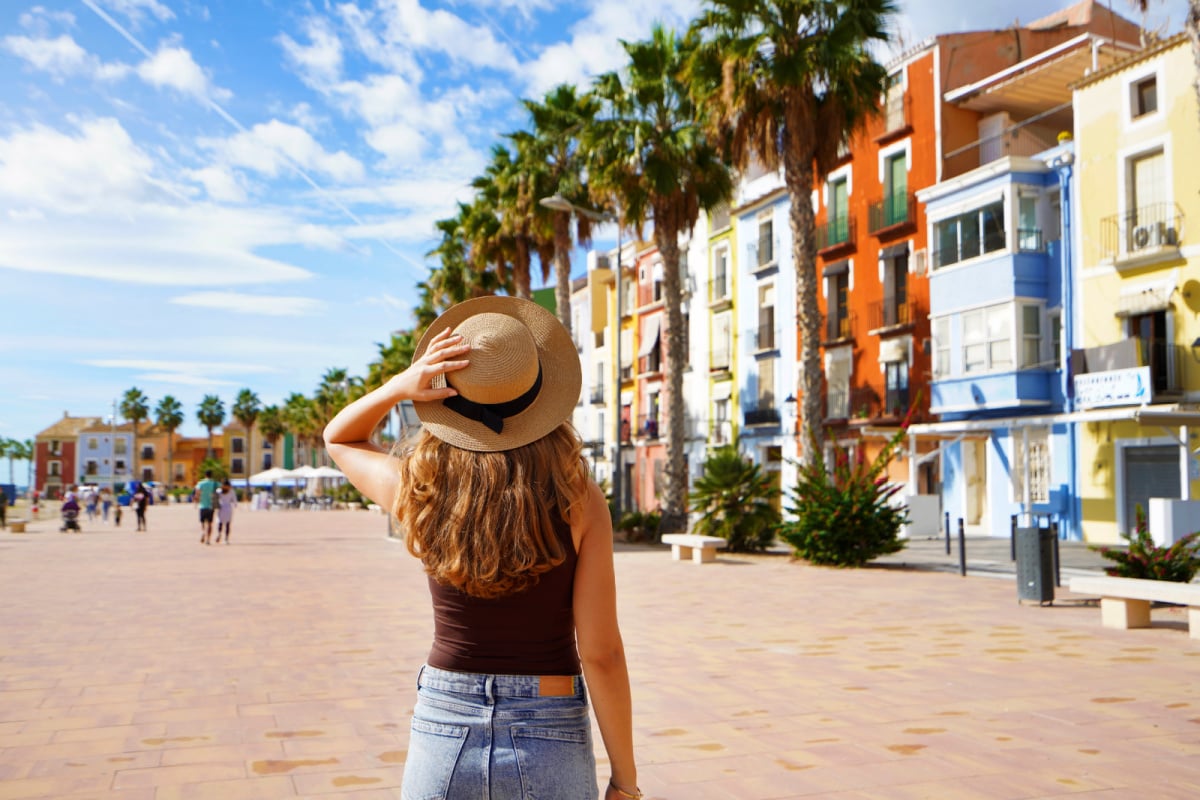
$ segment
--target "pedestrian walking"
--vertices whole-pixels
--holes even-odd
[[[217,542],[221,541],[222,531],[224,534],[224,541],[228,545],[232,520],[237,500],[236,492],[227,478],[223,484],[217,498],[218,529]]]
[[[406,797],[545,797],[595,800],[598,796],[587,694],[591,695],[611,770],[604,799],[640,798],[633,750],[629,678],[617,619],[611,519],[603,493],[590,478],[579,436],[569,421],[581,390],[581,365],[570,335],[552,314],[526,299],[492,296],[454,305],[433,323],[419,343],[412,366],[342,410],[324,430],[328,452],[360,491],[398,517],[409,551],[423,562],[432,599],[435,635],[427,662],[420,670],[402,793]],[[423,426],[415,439],[391,453],[371,440],[374,432],[397,402],[412,401]]]
[[[211,539],[214,510],[214,497],[219,485],[212,477],[212,470],[206,470],[204,479],[198,483],[193,492],[193,499],[198,503],[200,524],[202,529],[201,544],[211,544]]]
[[[136,531],[146,531],[146,509],[150,501],[150,488],[143,483],[137,486],[137,488],[131,499],[136,515],[137,526]]]
[[[0,485],[0,529],[5,529],[7,524],[6,519],[8,503],[8,498],[4,488]]]
[[[99,496],[95,489],[89,487],[84,492],[84,499],[86,511],[89,522],[94,522],[98,515],[99,503]]]
[[[113,500],[111,490],[107,487],[100,489],[100,504],[102,516],[102,520],[107,524],[111,508],[113,504]]]

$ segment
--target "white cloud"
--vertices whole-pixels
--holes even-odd
[[[158,88],[169,88],[203,101],[213,100],[224,101],[232,97],[231,91],[213,85],[205,72],[196,62],[188,50],[178,46],[164,45],[150,58],[139,64],[136,69],[137,74],[149,84]]]
[[[42,6],[35,6],[28,11],[21,14],[18,21],[21,27],[44,36],[50,28],[52,23],[67,27],[73,27],[77,21],[75,15],[66,11],[51,11]]]
[[[162,360],[140,358],[136,359],[124,358],[99,358],[82,361],[83,365],[105,368],[142,370],[177,370],[200,375],[208,375],[216,373],[235,374],[255,374],[280,372],[279,367],[240,362],[189,361],[180,359]]]
[[[203,139],[200,144],[218,153],[227,164],[256,171],[267,176],[275,177],[289,166],[289,162],[305,170],[317,172],[339,182],[355,181],[363,179],[364,169],[359,161],[344,151],[329,153],[305,129],[277,120],[256,125],[247,131],[240,132],[225,140]]]
[[[319,17],[310,17],[305,22],[305,30],[310,43],[304,46],[286,34],[282,34],[277,38],[285,53],[300,70],[302,77],[313,86],[326,86],[337,81],[341,74],[343,58],[341,41],[327,20]]]
[[[208,196],[214,201],[221,202],[242,203],[247,199],[247,192],[238,174],[226,167],[214,165],[195,170],[189,170],[184,174],[203,185]]]
[[[311,298],[295,296],[268,296],[229,292],[199,292],[171,298],[171,303],[237,313],[271,316],[308,316],[323,310],[325,303]]]
[[[143,21],[147,16],[151,16],[162,22],[173,18],[174,14],[168,7],[156,0],[92,0],[98,5],[123,16],[136,25]]]
[[[0,47],[23,60],[35,69],[46,72],[59,81],[70,77],[85,76],[103,80],[116,80],[128,74],[130,68],[126,65],[117,63],[104,63],[81,47],[70,35],[63,34],[53,38],[37,38],[21,36],[7,36],[0,43]]]

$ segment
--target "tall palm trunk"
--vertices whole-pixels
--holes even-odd
[[[208,426],[207,431],[207,446],[206,459],[213,459],[212,432],[212,428]]]
[[[245,497],[249,501],[251,489],[249,480],[253,470],[252,449],[253,429],[253,425],[247,425],[247,432],[246,443],[247,453],[245,467],[245,488],[246,492]]]
[[[1200,116],[1200,0],[1190,0],[1185,24],[1185,28],[1190,37],[1195,65],[1195,73],[1194,86],[1197,98],[1198,114]]]
[[[168,487],[168,490],[173,489],[173,430],[168,430],[168,450],[167,473],[166,479]]]
[[[570,227],[571,217],[570,212],[555,212],[554,219],[554,262],[556,277],[556,315],[570,334],[571,332],[570,293],[570,260],[571,238]]]
[[[666,355],[667,387],[666,461],[664,469],[665,485],[660,530],[664,532],[687,532],[688,465],[686,455],[686,411],[683,390],[683,375],[687,362],[679,258],[678,235],[676,226],[670,223],[670,209],[655,209],[655,241],[663,261],[667,351]]]
[[[140,481],[138,466],[138,435],[137,426],[138,422],[135,418],[132,422],[132,442],[131,465],[131,475],[134,480]]]
[[[515,244],[516,256],[512,264],[514,289],[517,298],[531,299],[531,255],[528,240],[523,236],[518,235]]]
[[[800,454],[802,462],[808,463],[812,456],[812,447],[821,445],[822,435],[820,424],[822,411],[820,337],[821,320],[818,304],[819,279],[816,272],[815,217],[811,200],[814,182],[813,154],[797,140],[798,135],[785,127],[784,164],[785,181],[791,199],[789,219],[793,242],[793,257],[796,276],[796,311],[801,340],[799,361],[800,375]]]

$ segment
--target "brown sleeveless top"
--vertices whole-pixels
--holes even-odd
[[[565,554],[564,562],[539,576],[538,583],[526,590],[509,596],[487,599],[474,597],[429,579],[434,615],[434,640],[427,663],[432,667],[454,671],[506,675],[578,675],[581,671],[576,644],[573,614],[573,586],[577,557],[569,525],[556,514],[554,528]]]

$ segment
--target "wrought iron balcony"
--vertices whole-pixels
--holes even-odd
[[[776,348],[776,336],[775,325],[773,323],[760,325],[756,335],[756,348],[759,350],[772,350]]]
[[[873,419],[880,416],[880,398],[878,393],[872,386],[862,386],[850,388],[850,415],[852,419],[863,420]]]
[[[657,347],[649,354],[638,358],[638,374],[642,375],[661,372],[662,368],[662,356],[661,349]]]
[[[891,229],[915,224],[916,218],[916,204],[915,195],[909,193],[888,196],[877,202],[870,205],[868,211],[868,233],[875,234]]]
[[[768,425],[779,424],[781,420],[780,409],[767,406],[761,406],[756,409],[747,409],[744,413],[744,422],[747,427],[758,425]]]
[[[1102,220],[1102,251],[1106,259],[1117,261],[1135,260],[1160,254],[1176,252],[1183,240],[1185,216],[1176,203],[1157,203],[1139,207],[1124,214],[1113,215]]]
[[[894,327],[908,326],[914,323],[918,313],[915,301],[910,299],[902,300],[894,296],[890,297],[885,296],[884,300],[873,303],[870,308],[871,320],[870,324],[872,330]]]
[[[856,236],[856,223],[853,214],[829,219],[824,225],[818,226],[816,233],[817,247],[818,251],[830,250],[844,246],[852,246]]]
[[[592,405],[601,406],[605,405],[605,396],[604,385],[601,384],[591,389],[589,400]]]
[[[1017,231],[1017,246],[1019,251],[1024,252],[1041,252],[1045,250],[1042,231],[1040,229],[1020,228]]]
[[[827,315],[825,328],[826,342],[835,342],[847,339],[853,338],[855,326],[855,314],[849,313],[844,316],[831,315]]]
[[[659,438],[660,419],[658,414],[652,414],[650,415],[639,415],[637,419],[637,436],[652,439]]]
[[[884,414],[889,417],[901,417],[908,413],[910,401],[910,390],[907,386],[902,388],[890,388],[886,390]]]

